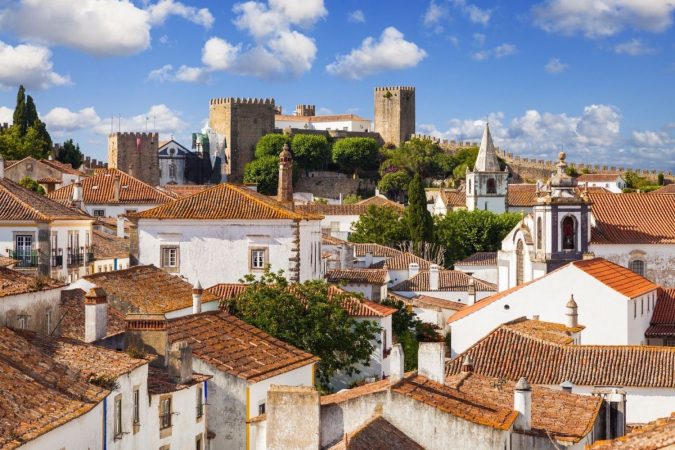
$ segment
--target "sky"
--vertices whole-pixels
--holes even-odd
[[[189,0],[0,0],[0,122],[11,121],[18,84],[25,84],[56,143],[72,137],[88,156],[105,160],[107,135],[111,131],[158,131],[164,140],[172,136],[189,147],[191,132],[202,130],[208,118],[208,99],[215,97],[271,97],[288,112],[297,104],[315,104],[319,114],[350,113],[373,119],[373,87],[395,85],[416,86],[416,132],[457,140],[479,140],[485,120],[489,122],[497,146],[524,157],[553,158],[563,148],[569,161],[675,171],[675,0],[265,0],[240,2]]]

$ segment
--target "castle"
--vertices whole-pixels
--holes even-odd
[[[130,132],[119,132],[109,134],[108,143],[108,167],[122,170],[130,175],[139,179],[152,186],[159,185],[160,178],[159,169],[158,142],[159,138],[158,133],[154,132],[150,133]]]

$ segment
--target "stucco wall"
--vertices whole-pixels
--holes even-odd
[[[453,269],[467,273],[471,273],[473,277],[482,280],[492,283],[497,284],[499,279],[498,274],[498,270],[497,266],[485,266],[465,265],[455,264]]]
[[[18,315],[27,315],[27,329],[35,331],[44,334],[53,332],[61,316],[60,305],[60,295],[62,288],[57,288],[48,290],[16,295],[7,296],[0,298],[0,324],[4,326],[18,327]],[[51,328],[47,331],[48,314],[51,313]],[[54,334],[58,336],[60,333],[58,329]]]
[[[159,204],[135,204],[131,203],[125,204],[97,204],[85,203],[83,206],[87,213],[93,216],[94,214],[94,210],[104,210],[104,216],[109,217],[116,218],[120,215],[126,214],[128,210],[135,210],[136,212],[140,212],[159,206]]]
[[[19,448],[23,450],[65,449],[70,450],[84,450],[101,449],[103,445],[103,402],[101,402],[91,410],[83,415],[28,442]]]
[[[640,259],[644,261],[646,266],[646,270],[645,277],[658,284],[669,287],[675,287],[675,245],[668,245],[616,244],[606,245],[590,244],[590,251],[594,252],[596,256],[602,257],[625,267],[628,267],[629,262],[634,259]]]

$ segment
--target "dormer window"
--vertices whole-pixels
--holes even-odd
[[[576,250],[576,223],[573,217],[568,216],[563,219],[561,224],[562,244],[563,250]]]

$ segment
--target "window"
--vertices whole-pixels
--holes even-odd
[[[137,426],[140,422],[140,393],[139,388],[134,388],[133,393],[133,424]]]
[[[114,438],[117,439],[121,438],[122,432],[122,395],[116,395],[114,402]]]
[[[340,223],[337,221],[332,221],[334,222],[330,222],[330,229],[331,233],[338,233],[339,231],[339,227]]]
[[[494,178],[489,178],[487,181],[487,194],[496,194],[496,183]]]
[[[169,397],[160,400],[160,429],[164,429],[172,427],[171,420],[171,398]]]
[[[196,416],[199,420],[204,414],[203,392],[203,391],[201,387],[200,387],[198,388],[197,389],[197,399]]]
[[[161,267],[171,272],[178,271],[179,267],[179,246],[161,246]]]
[[[637,300],[636,300],[633,302],[634,306],[634,318],[638,317],[637,316]]]
[[[105,217],[105,209],[93,209],[93,216],[96,217]]]
[[[177,168],[175,164],[171,163],[169,166],[169,177],[172,178],[176,178],[177,170]]]
[[[24,314],[17,316],[17,328],[22,329],[27,329],[28,325],[28,315]]]
[[[262,403],[258,405],[258,415],[266,414],[265,413],[266,407],[265,403]]]
[[[644,299],[645,298],[641,299],[641,316],[645,315],[644,314]]]
[[[538,216],[537,220],[536,233],[537,249],[542,249],[542,236],[543,232],[542,227],[542,218]]]
[[[250,258],[250,266],[251,270],[261,270],[265,268],[267,261],[267,249],[256,248],[258,249],[251,249]]]
[[[468,184],[467,182],[468,188],[468,193],[471,194],[472,188],[472,184],[470,181]]]
[[[125,214],[136,213],[137,211],[137,209],[125,209]]]
[[[518,240],[516,247],[516,285],[522,284],[524,280],[524,246],[522,240]]]
[[[645,274],[645,265],[644,261],[636,259],[629,262],[629,269],[635,273],[639,275],[644,276]]]
[[[563,220],[561,224],[562,238],[562,250],[576,250],[576,223],[574,218],[570,216],[566,216]]]
[[[33,239],[33,235],[16,235],[15,240],[15,252],[16,250],[15,258],[20,262],[18,266],[28,267],[32,266],[32,255]]]

